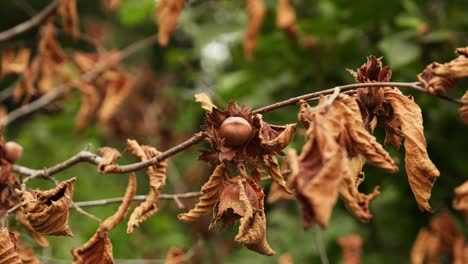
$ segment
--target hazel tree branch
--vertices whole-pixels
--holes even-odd
[[[27,31],[39,25],[46,19],[55,12],[61,0],[55,0],[52,2],[41,11],[32,17],[28,20],[21,23],[11,28],[0,33],[0,43],[14,37]]]
[[[458,99],[440,95],[433,95],[420,86],[418,82],[411,83],[397,82],[377,82],[375,83],[359,83],[339,86],[329,89],[311,93],[289,99],[263,107],[252,112],[255,114],[260,114],[287,106],[296,104],[301,100],[311,101],[319,99],[321,95],[335,94],[338,95],[337,91],[348,94],[356,92],[353,89],[365,87],[381,87],[386,86],[408,88],[434,96],[463,106],[465,103]],[[86,150],[83,150],[74,156],[64,161],[49,168],[40,170],[36,170],[16,164],[13,167],[13,171],[19,174],[27,176],[23,181],[24,184],[33,178],[50,176],[82,162],[98,165],[103,158]],[[197,144],[202,141],[205,137],[203,133],[199,132],[185,141],[173,147],[150,159],[142,162],[138,162],[126,165],[120,165],[111,173],[127,173],[141,170],[153,165]],[[138,46],[133,46],[131,50],[138,50]],[[149,37],[148,41],[154,39]],[[128,51],[130,47],[126,49]]]
[[[92,69],[84,74],[75,82],[65,83],[59,85],[38,99],[30,103],[20,107],[14,110],[0,120],[0,128],[8,125],[14,121],[26,115],[34,112],[48,105],[57,99],[70,87],[75,83],[84,82],[90,82],[97,78],[102,72],[113,66],[131,55],[144,48],[152,45],[157,42],[157,36],[152,36],[133,43],[128,46],[115,56],[112,57],[98,64]]]

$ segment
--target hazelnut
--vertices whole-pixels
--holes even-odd
[[[252,130],[251,126],[248,121],[241,117],[230,117],[225,119],[222,124],[219,130],[221,136],[225,141],[225,145],[230,147],[239,146],[245,143],[250,137]]]
[[[20,158],[23,152],[23,147],[17,143],[12,141],[8,141],[10,142],[6,142],[4,146],[5,153],[5,157],[9,162],[14,163]]]

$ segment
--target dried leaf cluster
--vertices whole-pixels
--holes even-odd
[[[468,244],[464,241],[464,237],[449,211],[445,210],[433,217],[429,224],[430,226],[421,228],[413,245],[411,252],[411,264],[436,263],[440,263],[441,259],[449,257],[452,261],[452,263],[465,263],[468,259]]]
[[[60,15],[64,29],[65,32],[70,35],[73,40],[77,40],[78,39],[80,35],[79,26],[79,18],[77,12],[76,0],[62,0],[58,8],[58,14]]]
[[[429,203],[432,187],[440,173],[429,158],[426,148],[427,144],[424,136],[422,115],[420,107],[416,104],[411,96],[404,96],[397,88],[387,87],[381,87],[377,88],[358,88],[357,93],[358,101],[365,124],[372,133],[377,125],[382,127],[386,130],[385,144],[392,144],[399,148],[403,139],[404,139],[406,173],[407,173],[410,186],[414,194],[418,205],[421,210],[428,211],[432,210]],[[389,66],[382,67],[381,59],[370,56],[367,62],[356,71],[350,71],[357,81],[362,83],[371,82],[389,82],[391,75],[391,70]]]

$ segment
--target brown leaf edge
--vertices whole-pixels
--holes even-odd
[[[7,228],[1,226],[0,231],[0,263],[11,264],[21,264],[23,263],[15,249],[15,246],[14,241],[12,241],[11,235]]]
[[[148,167],[146,172],[149,179],[149,191],[144,201],[133,210],[127,225],[127,233],[130,234],[142,223],[148,219],[158,211],[157,203],[160,193],[166,182],[166,175],[167,161],[164,160],[154,165]],[[142,162],[160,154],[155,148],[143,145],[141,147],[137,141],[128,139],[127,144],[134,155],[138,157]]]
[[[194,221],[206,214],[213,209],[215,205],[218,201],[225,181],[227,177],[225,167],[222,163],[216,167],[206,183],[202,186],[201,190],[203,194],[199,199],[199,202],[189,212],[178,215],[179,220],[186,222]]]

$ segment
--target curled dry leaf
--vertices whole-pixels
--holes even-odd
[[[435,62],[427,66],[425,70],[420,74],[419,73],[418,78],[428,91],[434,94],[446,94],[455,86],[459,79],[466,77],[468,77],[468,46],[463,48],[459,48],[455,51],[460,55],[457,58],[447,63],[442,64]]]
[[[365,175],[361,170],[365,162],[365,158],[360,155],[351,159],[348,163],[348,170],[344,177],[339,189],[340,196],[344,203],[346,208],[359,220],[364,223],[369,223],[372,217],[369,206],[370,202],[376,198],[380,193],[378,185],[374,188],[373,192],[367,195],[359,192],[358,188],[360,184],[364,181]]]
[[[361,262],[361,254],[362,246],[363,242],[361,237],[359,235],[353,234],[355,235],[350,235],[339,238],[338,243],[341,248],[343,252],[343,263],[346,264],[360,264]]]
[[[466,220],[467,222],[468,220],[468,181],[465,181],[463,184],[456,188],[455,189],[455,197],[452,204],[453,208],[454,209],[463,213]]]
[[[37,245],[42,248],[44,248],[49,247],[49,243],[45,236],[42,235],[36,232],[27,219],[23,211],[21,209],[17,214],[17,219],[24,227],[29,234],[34,240]]]
[[[68,226],[69,206],[72,200],[74,185],[76,178],[72,178],[72,179],[62,182],[53,189],[46,191],[35,190],[31,192],[27,191],[19,191],[20,199],[21,197],[22,209],[27,219],[36,232],[42,234],[60,236],[72,236],[72,233]]]
[[[81,92],[81,98],[82,102],[78,113],[75,119],[76,128],[79,132],[85,129],[91,120],[94,114],[99,107],[100,103],[100,95],[94,86],[82,82],[76,85],[77,89]]]
[[[178,19],[183,9],[185,4],[185,0],[161,0],[158,4],[156,11],[157,20],[159,28],[158,37],[159,44],[162,46],[167,46],[171,35],[175,28],[177,24]]]
[[[99,173],[109,173],[115,171],[116,167],[118,166],[116,162],[121,156],[120,152],[117,150],[113,148],[109,147],[100,147],[98,151],[102,158],[101,162],[98,165],[98,169]]]
[[[278,0],[277,5],[277,14],[276,23],[278,27],[279,28],[285,32],[291,39],[296,40],[298,34],[298,30],[296,22],[296,14],[294,9],[292,5],[291,4],[290,0]]]
[[[3,48],[1,55],[2,56],[1,63],[1,68],[0,79],[9,74],[13,73],[18,74],[22,74],[27,68],[29,63],[29,59],[31,54],[30,50],[26,48],[22,48],[18,50],[16,54],[13,49],[9,48]]]
[[[195,101],[195,102],[199,103],[204,110],[208,112],[212,112],[212,109],[217,107],[212,103],[212,102],[209,96],[205,93],[199,93],[194,95]]]
[[[263,0],[246,0],[247,4],[248,22],[246,30],[246,34],[244,40],[244,51],[246,58],[250,60],[253,58],[258,36],[260,32],[261,26],[263,22],[264,17],[266,13],[266,7]]]
[[[0,263],[11,264],[21,264],[23,263],[15,249],[16,239],[13,234],[9,232],[7,228],[1,226],[0,231]]]
[[[73,259],[72,264],[110,264],[114,263],[113,259],[112,250],[112,245],[110,240],[106,232],[97,231],[89,241],[82,246],[81,247],[72,249],[71,254],[72,252]]]
[[[165,259],[165,264],[180,264],[185,263],[186,259],[185,253],[183,249],[176,247],[172,247],[168,252]]]
[[[462,119],[465,123],[466,124],[468,124],[468,90],[467,90],[461,99],[465,104],[459,108],[459,112]]]
[[[435,263],[439,263],[442,257],[447,257],[454,258],[454,249],[459,238],[463,238],[463,236],[448,210],[444,210],[433,218],[430,222],[429,227],[425,227],[421,228],[413,245],[411,252],[411,264]]]
[[[233,225],[238,219],[240,222],[239,231],[235,238],[236,242],[243,244],[249,249],[261,254],[270,256],[276,254],[270,247],[266,239],[266,220],[264,212],[264,196],[262,188],[251,179],[245,179],[239,176],[231,179],[227,182],[213,211],[213,218],[209,228],[214,227],[220,220],[223,224],[222,229],[227,225]]]
[[[64,31],[72,37],[72,39],[76,40],[78,39],[80,34],[79,27],[79,18],[77,12],[76,0],[62,0],[59,5],[58,9],[58,13],[61,17],[64,30]]]
[[[39,259],[35,254],[33,250],[33,249],[25,247],[20,241],[19,239],[20,235],[20,233],[16,232],[14,232],[14,236],[15,236],[17,241],[16,244],[16,250],[23,264],[40,264],[42,263]]]
[[[128,222],[128,226],[127,233],[133,233],[134,229],[138,227],[143,222],[148,219],[158,211],[157,203],[160,193],[166,182],[166,173],[167,161],[163,160],[155,165],[149,166],[146,172],[149,179],[149,191],[144,202],[137,206],[132,213]],[[139,145],[137,141],[128,139],[127,144],[133,155],[137,156],[141,161],[145,161],[160,154],[155,148],[144,145]]]
[[[133,173],[129,175],[129,180],[123,200],[118,209],[116,213],[109,217],[100,224],[100,229],[103,233],[111,230],[121,222],[124,218],[129,210],[137,189],[136,177]]]
[[[131,92],[133,85],[133,81],[129,74],[121,70],[119,76],[116,80],[111,82],[107,85],[105,95],[102,102],[97,114],[99,122],[103,125],[108,123],[108,122],[113,116],[121,105]]]
[[[202,191],[203,195],[199,198],[199,202],[195,206],[195,207],[188,212],[183,214],[179,214],[178,217],[181,221],[187,222],[196,220],[207,213],[213,209],[215,205],[219,200],[220,195],[222,190],[224,186],[224,182],[227,177],[225,168],[223,164],[221,164],[216,167],[206,183],[202,187]]]
[[[282,163],[281,167],[281,171],[288,171],[286,178],[286,186],[290,189],[292,189],[292,184],[294,180],[297,176],[299,172],[299,162],[296,150],[291,148],[287,152],[286,160]],[[287,192],[277,183],[273,182],[270,187],[270,188],[267,200],[268,203],[273,203],[281,199],[288,200],[294,200],[294,195]]]
[[[405,151],[405,164],[409,182],[417,202],[420,209],[426,211],[430,211],[431,209],[429,202],[433,185],[437,178],[440,174],[438,170],[429,158],[426,148],[427,144],[424,136],[422,115],[420,107],[410,98],[403,96],[399,90],[389,88],[385,90],[385,97],[392,107],[396,117],[399,121],[401,126],[401,131],[405,139],[404,143]]]

